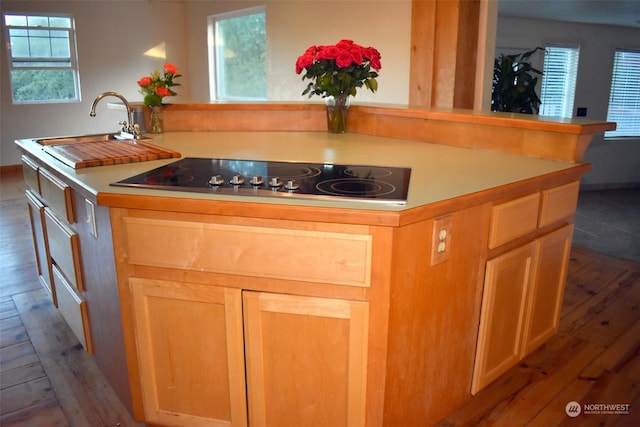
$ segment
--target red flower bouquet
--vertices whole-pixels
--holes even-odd
[[[178,94],[170,88],[181,85],[173,80],[176,78],[181,77],[176,67],[169,63],[165,63],[162,71],[158,70],[153,71],[150,76],[143,77],[136,83],[140,86],[140,91],[144,96],[144,104],[147,106],[161,106],[164,97],[173,96]]]
[[[296,61],[296,73],[300,74],[304,71],[302,78],[312,80],[301,94],[318,95],[324,97],[332,96],[337,97],[350,95],[355,97],[357,88],[364,86],[373,92],[377,91],[378,85],[376,79],[381,68],[381,55],[374,47],[362,47],[351,40],[342,40],[334,45],[309,47]]]

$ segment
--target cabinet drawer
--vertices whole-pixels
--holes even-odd
[[[93,350],[91,338],[88,311],[87,302],[73,290],[56,266],[53,266],[53,277],[57,295],[58,309],[75,335],[89,354],[93,354]]]
[[[127,217],[125,218],[127,242],[128,262],[132,264],[220,273],[365,287],[370,286],[372,247],[372,237],[369,235],[263,227]]]
[[[57,305],[55,294],[55,290],[52,285],[49,257],[48,243],[46,239],[45,207],[37,197],[33,194],[31,190],[26,190],[25,195],[29,214],[36,259],[40,281],[47,291],[51,294],[54,305]]]
[[[489,244],[489,248],[492,249],[536,230],[538,222],[538,213],[540,197],[539,192],[531,195],[523,197],[504,203],[496,205],[492,209]]]
[[[21,157],[22,164],[23,178],[26,185],[28,187],[34,192],[39,195],[40,193],[40,189],[38,177],[38,165],[32,160],[25,156]]]
[[[73,210],[72,191],[70,187],[60,180],[44,169],[40,168],[38,172],[39,173],[40,193],[48,205],[55,210],[70,223],[74,223],[75,221]]]
[[[79,253],[79,239],[77,234],[59,221],[49,208],[45,208],[45,218],[49,248],[49,253],[54,263],[70,283],[74,287],[80,292],[84,291]]]
[[[562,186],[547,190],[542,192],[542,198],[539,222],[539,226],[543,227],[571,217],[575,214],[579,192],[579,182],[577,181]]]

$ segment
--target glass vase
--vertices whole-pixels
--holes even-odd
[[[163,133],[163,112],[161,106],[150,106],[150,123],[148,131],[153,134],[159,134]]]
[[[327,116],[328,133],[343,133],[347,132],[348,118],[348,113],[350,102],[350,96],[347,94],[338,94],[340,95],[326,97],[325,100]]]

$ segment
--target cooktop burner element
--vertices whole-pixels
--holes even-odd
[[[338,199],[397,204],[406,204],[411,168],[355,165],[345,165],[287,162],[259,161],[230,159],[194,158],[184,158],[169,164],[111,184],[115,186],[120,186],[216,194],[227,194],[270,197],[291,197],[325,199]]]

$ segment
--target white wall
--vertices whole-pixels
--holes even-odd
[[[587,119],[602,121],[606,120],[614,52],[616,48],[640,49],[640,30],[632,28],[566,23],[550,21],[509,18],[503,17],[499,19],[496,40],[496,50],[501,51],[520,52],[548,44],[566,44],[580,47],[580,53],[574,109],[574,114],[577,107],[587,107]],[[592,171],[583,177],[582,188],[587,189],[613,188],[640,185],[640,138],[605,140],[603,133],[595,136],[587,152],[584,160],[592,163]]]

